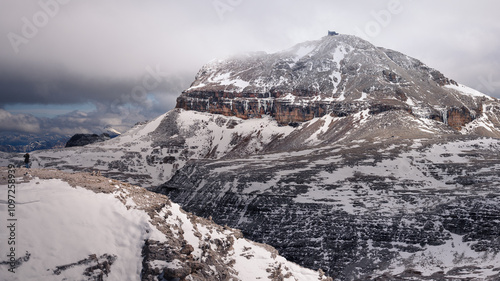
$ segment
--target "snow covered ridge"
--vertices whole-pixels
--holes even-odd
[[[53,170],[33,169],[25,176],[27,169],[16,170],[16,187],[17,200],[14,214],[16,219],[15,244],[16,262],[12,264],[7,260],[7,236],[3,231],[1,236],[0,261],[0,280],[156,280],[173,280],[177,278],[186,280],[332,280],[322,273],[303,268],[282,258],[273,247],[245,240],[238,230],[220,226],[210,221],[185,212],[163,195],[149,192],[140,187],[84,173],[70,174]],[[2,167],[0,180],[2,198],[6,198],[7,169]],[[2,199],[0,206],[1,221],[6,221],[7,203]]]

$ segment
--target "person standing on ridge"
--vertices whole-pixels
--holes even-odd
[[[27,168],[29,168],[30,157],[29,153],[27,153],[22,157],[24,157],[24,161],[26,169]]]

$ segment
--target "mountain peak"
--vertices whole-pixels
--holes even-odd
[[[214,61],[202,67],[191,86],[177,100],[177,108],[234,116],[246,119],[270,115],[283,125],[296,122],[303,122],[328,114],[339,117],[352,115],[367,109],[372,114],[396,110],[401,110],[417,118],[425,118],[441,122],[458,131],[483,114],[483,106],[492,102],[498,103],[495,99],[460,84],[416,59],[395,51],[375,46],[367,41],[355,36],[339,34],[332,36],[326,36],[318,40],[300,43],[286,50],[270,54],[260,52]]]
[[[285,50],[270,54],[263,52],[248,53],[244,55],[234,56],[224,60],[214,60],[202,67],[191,87],[184,92],[191,92],[208,90],[223,91],[236,91],[258,93],[266,93],[270,91],[291,92],[297,90],[321,93],[334,91],[340,79],[330,75],[322,76],[327,72],[340,71],[340,63],[348,53],[354,50],[376,50],[375,46],[366,41],[355,36],[341,34],[334,36],[325,36],[319,40],[303,42]],[[322,80],[320,87],[310,80]]]

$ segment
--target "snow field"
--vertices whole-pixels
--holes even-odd
[[[436,268],[446,272],[458,267],[475,265],[479,267],[473,273],[465,274],[460,274],[456,276],[448,276],[461,279],[466,278],[471,278],[474,280],[485,280],[489,276],[493,276],[499,272],[492,270],[500,264],[500,255],[484,252],[477,252],[470,248],[470,242],[464,242],[461,235],[450,233],[452,240],[447,240],[445,244],[438,246],[434,246],[428,245],[424,251],[420,251],[416,253],[399,252],[402,258],[402,263],[410,264],[413,269],[421,272],[425,276],[429,276],[436,272]],[[404,271],[405,267],[401,264],[400,266],[394,266],[392,273],[398,274]]]
[[[57,267],[82,260],[93,254],[99,256],[105,254],[116,255],[117,259],[111,267],[111,272],[107,280],[140,280],[141,264],[142,260],[141,253],[144,239],[160,235],[149,222],[149,218],[146,213],[134,209],[129,210],[111,194],[98,194],[82,188],[73,188],[67,183],[60,180],[44,180],[34,179],[27,183],[18,184],[16,188],[17,200],[16,213],[17,223],[16,252],[18,257],[24,256],[27,251],[31,254],[30,260],[21,265],[14,274],[7,272],[7,266],[0,266],[0,280],[11,281],[18,280],[22,281],[31,280],[54,280],[53,270]],[[83,271],[83,267],[75,267],[61,273],[57,278],[67,278],[71,280],[80,280]],[[3,217],[7,212],[5,204],[0,204],[0,212]],[[5,257],[7,249],[3,245],[0,249],[0,256]],[[2,198],[6,198],[6,188],[1,187]],[[2,235],[0,243],[6,246],[5,235]]]
[[[473,97],[483,97],[492,100],[492,98],[476,90],[461,84],[458,84],[458,86],[451,84],[447,85],[444,86],[444,87],[456,90],[457,91],[464,95],[472,96]]]

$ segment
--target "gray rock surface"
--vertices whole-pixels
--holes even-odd
[[[218,223],[240,228],[245,236],[257,241],[272,245],[286,257],[307,267],[328,269],[327,273],[338,280],[369,280],[382,276],[393,276],[391,280],[415,280],[409,277],[433,280],[447,280],[460,275],[492,280],[498,279],[500,242],[498,238],[500,214],[500,141],[495,139],[476,139],[457,137],[446,139],[429,139],[416,141],[400,140],[386,140],[372,143],[360,142],[347,145],[322,146],[314,149],[257,155],[244,159],[192,162],[177,172],[173,178],[158,189],[186,209],[200,216],[211,217]]]

